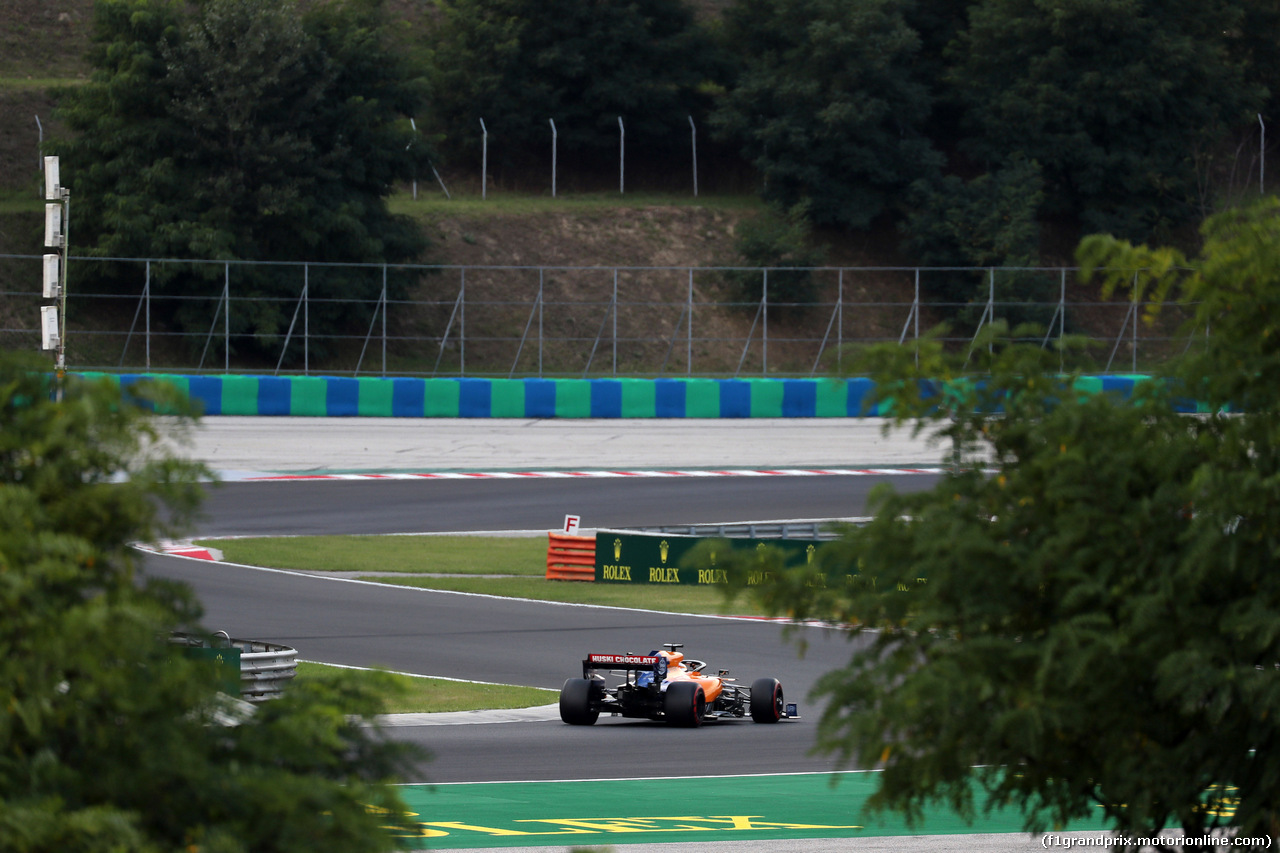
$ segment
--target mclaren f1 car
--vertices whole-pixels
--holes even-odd
[[[680,726],[699,726],[705,721],[750,716],[756,723],[772,723],[797,717],[796,706],[785,704],[781,683],[775,678],[758,678],[749,687],[739,686],[725,669],[713,676],[705,674],[706,662],[686,658],[682,651],[683,644],[672,643],[647,654],[590,654],[582,661],[582,677],[566,679],[559,696],[559,710],[562,721],[571,725],[593,725],[601,714],[661,721]]]

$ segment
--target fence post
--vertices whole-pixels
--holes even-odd
[[[1060,364],[1060,373],[1065,372],[1064,353],[1063,343],[1065,336],[1066,286],[1066,275],[1067,271],[1065,267],[1060,269],[1060,297],[1059,342]]]
[[[229,263],[224,263],[224,298],[225,302],[224,319],[224,373],[229,373],[229,353],[230,321],[229,323],[230,309],[229,274]]]
[[[761,270],[763,279],[762,292],[761,311],[762,317],[762,377],[767,377],[768,335],[768,269]]]
[[[1131,372],[1137,374],[1138,333],[1140,307],[1139,302],[1139,293],[1136,284],[1137,273],[1135,273],[1132,291],[1133,295],[1133,311],[1132,342],[1131,367]]]
[[[487,129],[482,118],[480,118],[480,123],[482,130],[482,200],[487,198]]]
[[[622,117],[618,116],[618,122],[620,133],[620,166],[619,170],[620,180],[620,194],[625,194],[625,184],[624,180],[625,162],[625,130]]]
[[[990,323],[994,324],[996,322],[995,311],[995,277],[994,266],[989,269],[989,298],[988,302]],[[994,348],[993,343],[989,343],[988,348],[989,354],[993,354]]]
[[[813,377],[816,373],[833,325],[835,325],[840,309],[839,303],[837,302],[830,317],[822,339],[819,344],[809,376]]]
[[[843,376],[842,360],[843,353],[843,267],[838,272],[838,292],[837,303],[838,307],[837,324],[837,372]]]
[[[382,304],[382,368],[381,375],[385,380],[387,373],[387,303],[388,299],[387,284],[387,267],[384,262],[382,269],[383,275],[381,300]]]
[[[557,197],[557,145],[558,136],[555,124],[553,119],[549,119],[552,135],[552,144],[551,195],[553,199]]]
[[[303,299],[304,327],[303,331],[304,337],[304,376],[309,375],[309,265],[304,263],[304,280]]]
[[[523,349],[534,320],[535,314],[540,316],[540,312],[542,296],[542,288],[543,268],[539,267],[539,286],[535,302],[532,307],[513,362],[507,378],[512,378],[522,355]],[[539,375],[541,375],[541,322],[539,322]]]
[[[921,308],[920,299],[920,268],[916,267],[914,273],[914,287],[912,309],[912,313],[914,317],[914,322],[913,337],[918,343],[919,337],[919,316]],[[918,362],[918,353],[917,355],[917,364]]]
[[[697,157],[696,126],[690,114],[688,119],[691,129],[692,151],[693,192],[693,197],[698,198],[698,180]]]
[[[304,302],[307,294],[307,286],[304,273],[304,286],[300,294],[299,300],[295,308],[295,312],[291,319],[277,364],[275,375],[279,374],[281,368],[289,346],[299,313],[302,311]]]
[[[618,271],[616,267],[613,269],[612,286],[612,302],[613,306],[612,329],[612,375],[616,378],[618,370],[618,339],[617,335],[618,315]]]
[[[1260,113],[1256,114],[1260,125],[1260,172],[1259,176],[1260,184],[1260,195],[1265,195],[1265,124]]]
[[[212,319],[209,331],[206,337],[206,341],[202,351],[200,360],[197,367],[197,371],[203,370],[203,366],[206,358],[208,349],[211,344],[213,335],[216,333],[217,321],[223,309],[224,298],[227,292],[224,284],[224,292],[219,297],[215,307],[215,313]]]
[[[687,364],[686,376],[692,376],[692,342],[693,338],[692,333],[694,304],[693,297],[693,269],[689,267],[688,274],[688,305],[689,321],[687,331],[687,354],[686,358]]]
[[[539,273],[538,312],[539,343],[538,348],[538,376],[542,379],[543,373],[544,335],[544,271],[540,267]]]
[[[919,350],[918,346],[919,338],[919,320],[921,308],[920,301],[920,268],[915,268],[914,285],[913,307],[914,319],[914,339],[917,345],[915,349],[915,361],[917,368],[919,365]]]
[[[368,344],[378,320],[380,307],[383,321],[382,342],[382,377],[386,378],[386,301],[387,295],[386,272],[386,263],[382,265],[383,278],[382,289],[378,300],[375,304],[368,329],[361,350],[354,373],[357,377],[363,365],[363,359],[367,351]]]
[[[465,377],[465,342],[466,338],[465,331],[465,267],[461,271],[459,298],[459,337],[460,359],[460,376]]]
[[[151,367],[150,348],[150,335],[151,331],[150,314],[150,303],[151,293],[150,289],[151,279],[151,262],[149,258],[146,263],[145,307],[145,367],[149,371]]]
[[[128,348],[131,343],[132,336],[136,328],[137,320],[142,314],[148,298],[149,280],[149,260],[147,263],[147,279],[128,332],[125,340],[117,367],[123,368],[127,357]],[[149,365],[149,349],[148,351],[147,361]],[[150,342],[146,342],[148,346]]]

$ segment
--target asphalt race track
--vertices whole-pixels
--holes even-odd
[[[292,645],[303,659],[431,675],[555,688],[578,672],[586,652],[645,652],[665,642],[684,642],[687,653],[746,681],[766,675],[780,678],[788,701],[799,702],[803,719],[770,725],[728,720],[688,731],[646,721],[603,718],[593,727],[569,727],[555,719],[485,724],[395,726],[388,733],[426,746],[433,755],[417,783],[722,776],[827,771],[837,767],[832,757],[811,755],[819,708],[806,698],[821,675],[847,662],[852,650],[846,634],[820,627],[797,627],[789,640],[778,623],[684,614],[675,593],[668,613],[573,606],[436,592],[146,554],[144,573],[190,582],[205,607],[206,628]],[[197,534],[228,535],[424,532],[558,529],[566,512],[581,515],[584,528],[861,516],[871,487],[887,481],[900,490],[926,488],[937,478],[927,475],[712,477],[682,478],[425,480],[240,482],[262,472],[424,471],[428,457],[442,470],[664,469],[705,459],[706,467],[830,465],[936,467],[940,454],[919,440],[886,440],[866,423],[695,424],[682,434],[670,424],[485,423],[472,442],[465,423],[403,423],[353,419],[323,424],[285,419],[210,418],[191,452],[222,471],[228,483],[212,488]],[[937,851],[973,846],[993,850],[1040,849],[1035,840],[1015,834],[792,841],[787,849]],[[774,842],[644,845],[646,850],[773,850]],[[357,465],[343,449],[356,448]]]
[[[646,652],[666,642],[684,642],[688,653],[745,681],[767,675],[781,679],[789,701],[799,701],[805,719],[769,727],[734,721],[696,731],[675,732],[657,724],[605,718],[591,730],[565,727],[560,721],[477,726],[397,728],[394,735],[426,744],[435,755],[420,781],[490,781],[647,776],[705,772],[702,748],[727,751],[716,760],[717,773],[783,772],[833,769],[830,759],[809,756],[817,710],[805,699],[820,675],[846,662],[851,651],[845,634],[825,628],[797,628],[795,638],[808,644],[803,659],[777,623],[682,615],[678,593],[673,593],[670,613],[561,605],[427,591],[148,555],[145,572],[193,584],[206,610],[205,626],[237,636],[282,643],[298,649],[303,659],[432,675],[559,689],[565,678],[579,674],[581,658],[589,652]],[[787,518],[859,515],[870,487],[888,478],[831,476],[742,480],[629,479],[620,481],[540,480],[233,483],[214,488],[200,532],[210,535],[415,532],[556,528],[567,511],[579,511],[596,526],[768,519],[785,506]],[[645,748],[657,737],[693,738],[686,768],[674,766],[669,755]],[[895,477],[897,488],[926,487],[933,476]],[[599,756],[581,750],[587,743]]]
[[[211,489],[199,531],[205,535],[253,535],[395,533],[518,530],[559,530],[566,514],[580,515],[583,527],[608,528],[812,518],[840,518],[864,515],[868,493],[878,484],[892,482],[897,489],[925,488],[937,480],[934,475],[898,476],[835,476],[734,478],[559,480],[554,479],[453,481],[445,480],[229,482]]]
[[[891,480],[898,489],[925,488],[937,478],[927,475],[805,476],[578,479],[239,481],[245,472],[352,470],[353,455],[367,471],[421,470],[425,460],[450,470],[521,470],[532,457],[540,467],[651,469],[700,460],[717,467],[777,464],[936,464],[936,454],[921,441],[883,436],[874,421],[668,424],[664,422],[431,422],[210,418],[195,436],[193,455],[214,464],[235,464],[240,473],[211,489],[198,533],[210,536],[558,529],[567,513],[579,514],[585,528],[861,516],[872,487]],[[579,672],[582,656],[593,651],[648,651],[666,642],[684,642],[687,653],[744,680],[767,675],[781,679],[789,701],[799,702],[804,718],[773,727],[735,721],[681,733],[650,723],[607,718],[586,731],[551,722],[397,728],[394,735],[426,744],[435,754],[421,781],[524,780],[665,775],[706,771],[703,748],[718,751],[717,773],[829,770],[831,759],[809,756],[818,709],[805,700],[820,675],[846,662],[851,650],[844,634],[824,628],[798,628],[793,639],[808,645],[803,658],[775,623],[684,615],[676,592],[668,613],[560,605],[434,592],[147,555],[145,572],[190,582],[203,602],[207,628],[295,647],[303,659],[432,675],[554,688]],[[691,739],[687,769],[647,747],[655,737]]]

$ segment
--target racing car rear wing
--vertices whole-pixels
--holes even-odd
[[[583,677],[588,679],[593,670],[629,671],[653,672],[661,676],[665,675],[668,663],[667,657],[663,655],[607,654],[589,654],[583,661]]]

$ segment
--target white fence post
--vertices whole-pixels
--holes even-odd
[[[487,199],[487,139],[488,135],[483,118],[479,119],[482,130],[482,199]]]
[[[697,137],[696,126],[690,114],[688,119],[691,130],[692,156],[693,196],[698,198],[698,172],[697,149]]]

